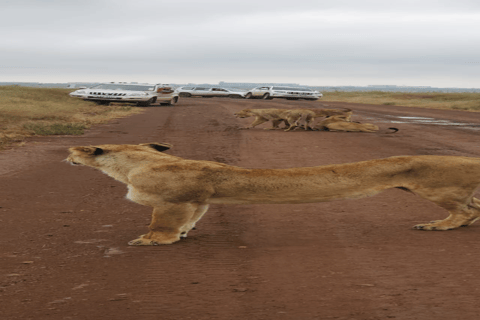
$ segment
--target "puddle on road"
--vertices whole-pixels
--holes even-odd
[[[388,120],[384,122],[390,123],[401,124],[405,123],[406,124],[426,124],[431,125],[448,126],[452,126],[459,127],[463,129],[473,130],[478,131],[480,130],[480,124],[470,123],[455,122],[447,120],[431,118],[429,117],[424,117],[402,116],[398,116],[388,115],[387,118],[393,118],[392,120]]]
[[[116,254],[122,254],[125,252],[123,251],[118,248],[107,248],[109,249],[105,250],[105,254],[109,255]]]
[[[110,257],[112,255],[117,255],[126,253],[118,248],[107,248],[104,253],[104,257]]]
[[[409,119],[432,119],[434,118],[420,117],[415,117],[403,116],[399,116],[396,118]]]

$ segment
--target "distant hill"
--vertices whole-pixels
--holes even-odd
[[[342,91],[375,91],[398,92],[442,92],[446,93],[461,92],[480,92],[480,88],[441,88],[426,86],[407,86],[385,85],[353,86],[309,86],[291,83],[246,83],[224,82],[222,81],[217,84],[210,84],[206,83],[198,84],[191,83],[185,84],[170,84],[174,87],[187,86],[197,86],[220,87],[244,89],[248,90],[260,86],[276,86],[305,87],[321,91],[321,92]],[[91,87],[100,83],[96,82],[80,82],[58,83],[21,82],[0,82],[0,86],[16,85],[21,86],[47,88],[68,88]]]

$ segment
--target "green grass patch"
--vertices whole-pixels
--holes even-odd
[[[83,135],[86,125],[80,123],[72,124],[57,123],[51,124],[32,123],[28,123],[24,125],[25,129],[32,132],[35,135],[40,135],[44,136],[51,135]]]

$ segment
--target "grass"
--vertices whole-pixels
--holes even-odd
[[[336,101],[369,104],[390,105],[427,108],[463,110],[468,111],[480,111],[480,93],[412,93],[390,92],[377,91],[361,92],[348,92],[337,91],[333,92],[324,92],[324,96],[321,100],[330,101]]]
[[[61,135],[82,135],[84,130],[94,124],[105,123],[113,119],[128,116],[132,114],[141,112],[141,109],[135,108],[129,105],[114,105],[106,106],[68,96],[72,89],[57,89],[35,88],[15,86],[0,86],[0,149],[22,141],[28,136]]]
[[[51,135],[83,135],[86,125],[79,123],[64,124],[62,123],[47,124],[33,123],[28,123],[24,125],[25,129],[32,132],[35,135],[40,135],[44,136]]]

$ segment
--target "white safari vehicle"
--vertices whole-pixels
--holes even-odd
[[[228,88],[214,87],[181,87],[176,89],[180,97],[190,97],[194,96],[207,97],[219,97],[240,98],[244,98],[246,92],[244,91],[236,90]]]
[[[169,85],[163,84],[128,83],[122,82],[112,82],[110,83],[104,83],[90,88],[78,90],[70,93],[70,96],[96,102],[97,104],[107,105],[111,102],[130,103],[135,103],[139,106],[148,106],[153,103],[158,102],[165,105],[173,105],[177,103],[178,99],[178,94]]]
[[[275,98],[283,98],[291,100],[305,99],[306,100],[317,100],[324,96],[320,92],[306,88],[298,87],[292,87],[270,86],[262,86],[249,90],[245,96],[246,99],[259,98],[269,100]]]

